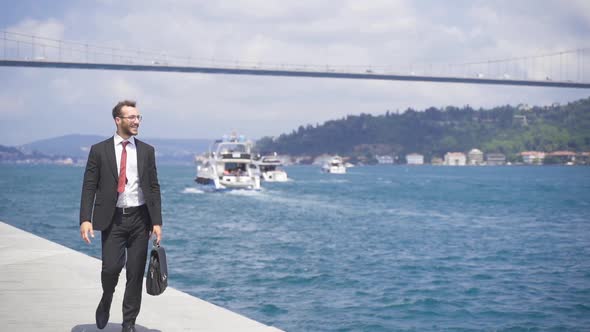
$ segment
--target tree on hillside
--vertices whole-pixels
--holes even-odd
[[[466,152],[473,148],[481,148],[485,153],[500,152],[511,156],[525,150],[553,151],[559,150],[590,151],[590,97],[563,106],[537,107],[527,110],[508,105],[487,109],[474,110],[471,106],[438,108],[432,107],[420,112],[410,108],[400,114],[388,112],[377,116],[365,113],[357,115],[349,115],[341,119],[327,121],[323,124],[300,126],[290,134],[283,134],[275,139],[264,137],[257,142],[257,150],[265,152],[277,152],[282,154],[315,156],[326,153],[346,155],[352,157],[363,157],[367,154],[384,153],[402,155],[415,152],[430,156],[441,156],[450,151],[461,151]]]

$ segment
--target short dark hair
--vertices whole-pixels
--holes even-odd
[[[113,119],[122,115],[121,110],[122,108],[126,106],[131,107],[136,107],[136,102],[131,100],[125,100],[118,102],[114,108],[113,107],[112,113]]]

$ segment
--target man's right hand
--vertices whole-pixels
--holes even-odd
[[[84,221],[80,226],[80,233],[82,238],[86,243],[90,244],[91,242],[89,236],[88,238],[88,233],[90,233],[90,235],[93,239],[94,238],[94,234],[92,224],[90,221]]]

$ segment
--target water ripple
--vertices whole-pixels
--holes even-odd
[[[590,202],[590,168],[544,167],[414,167],[360,167],[341,177],[331,177],[312,167],[293,167],[288,169],[291,182],[264,184],[264,190],[214,193],[198,189],[193,185],[194,167],[159,166],[159,175],[163,192],[164,241],[169,257],[171,286],[281,329],[300,331],[581,331],[590,326]],[[100,257],[100,242],[88,246],[82,243],[77,234],[79,193],[83,169],[47,166],[0,166],[0,218],[16,226],[96,257]]]

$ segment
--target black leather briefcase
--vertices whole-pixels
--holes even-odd
[[[156,296],[162,294],[166,288],[168,284],[168,276],[166,255],[164,247],[157,245],[154,240],[154,245],[152,249],[150,254],[149,263],[146,280],[146,289],[148,294]]]

